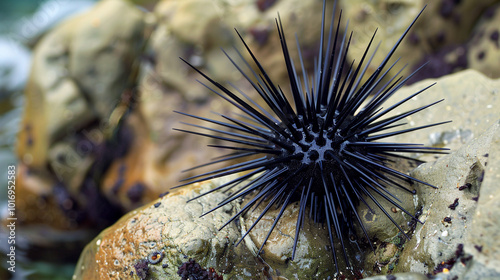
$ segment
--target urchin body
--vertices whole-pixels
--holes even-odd
[[[288,205],[300,200],[292,258],[295,254],[299,234],[308,208],[310,217],[317,223],[325,223],[329,233],[331,248],[337,271],[339,271],[335,247],[343,252],[346,266],[350,266],[346,239],[356,235],[353,226],[357,222],[369,242],[369,237],[356,210],[359,202],[368,205],[367,201],[372,201],[394,224],[401,232],[405,233],[380,204],[377,197],[387,201],[417,220],[398,203],[398,199],[388,191],[388,187],[397,187],[413,193],[403,182],[414,181],[433,186],[392,168],[389,164],[397,159],[413,160],[401,154],[408,153],[441,153],[442,148],[426,147],[418,144],[382,142],[384,138],[414,131],[441,124],[437,123],[406,129],[397,129],[404,119],[441,101],[398,114],[390,115],[397,107],[426,90],[429,86],[386,108],[381,107],[413,74],[406,78],[387,75],[397,62],[387,66],[395,50],[415,22],[416,18],[373,73],[362,82],[367,67],[373,59],[373,55],[365,62],[375,33],[356,67],[346,59],[351,39],[346,29],[343,36],[339,36],[339,24],[333,29],[333,12],[330,30],[326,39],[324,30],[326,1],[324,1],[320,45],[317,61],[311,79],[304,66],[298,41],[298,47],[302,76],[297,75],[298,70],[290,56],[280,19],[276,21],[286,67],[290,81],[291,101],[279,85],[275,85],[238,32],[240,38],[258,70],[254,71],[247,60],[238,52],[246,67],[246,71],[229,56],[232,63],[248,81],[266,104],[267,109],[260,106],[239,89],[230,90],[194,67],[212,86],[203,85],[245,114],[243,119],[221,114],[223,121],[182,113],[181,114],[218,125],[222,129],[217,129],[190,124],[209,133],[178,129],[182,131],[223,141],[232,145],[209,145],[232,152],[213,161],[195,168],[237,159],[248,159],[240,163],[203,173],[186,179],[182,186],[242,172],[246,173],[202,195],[221,190],[231,190],[229,197],[204,215],[250,193],[254,194],[247,204],[222,227],[228,224],[257,205],[264,203],[264,209],[240,240],[244,238],[273,206],[281,208],[261,247],[260,252]]]

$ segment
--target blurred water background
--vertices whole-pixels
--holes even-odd
[[[8,165],[17,164],[17,160],[14,152],[17,134],[21,118],[23,103],[23,90],[29,75],[32,48],[44,33],[52,27],[66,18],[89,9],[96,0],[50,0],[46,1],[36,0],[6,0],[0,2],[0,179],[0,209],[6,209],[5,205],[7,199],[6,182]],[[42,262],[23,262],[19,260],[16,265],[16,273],[9,279],[71,279],[74,269],[74,264],[59,265]],[[3,261],[1,265],[5,268]],[[1,243],[5,245],[6,241]]]

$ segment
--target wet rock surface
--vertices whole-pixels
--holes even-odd
[[[130,86],[128,82],[137,67],[133,64],[143,45],[144,15],[132,5],[123,1],[109,0],[100,3],[87,12],[64,21],[40,39],[33,52],[30,76],[26,84],[23,116],[16,144],[16,151],[19,161],[16,174],[16,203],[17,231],[22,242],[19,253],[28,259],[40,259],[64,263],[74,261],[78,258],[80,248],[99,231],[119,218],[124,212],[107,200],[99,190],[99,178],[114,158],[124,155],[127,149],[127,127],[109,123],[110,116],[120,102],[122,94]],[[124,15],[128,19],[126,23],[121,22]],[[113,138],[120,143],[112,143]],[[40,251],[47,253],[41,256]]]
[[[491,61],[498,61],[500,54],[500,37],[499,39],[500,31],[499,25],[500,19],[500,5],[497,4],[486,11],[475,28],[475,32],[469,43],[469,49],[467,56],[470,68],[475,69],[491,77],[496,78],[500,78],[500,72],[495,63],[491,63]]]
[[[220,210],[200,218],[201,214],[214,207],[226,197],[223,193],[217,193],[199,198],[187,203],[188,200],[211,188],[212,183],[184,188],[175,193],[169,194],[145,206],[131,212],[119,220],[116,224],[102,232],[85,249],[77,266],[73,279],[182,279],[177,273],[180,266],[191,258],[202,266],[212,268],[219,274],[224,275],[228,279],[260,279],[263,266],[242,243],[239,247],[233,247],[240,235],[241,229],[237,223],[231,223],[219,231],[218,229],[233,215],[238,211],[239,203],[233,203],[225,206]]]
[[[84,250],[77,265],[73,279],[120,279],[125,278],[138,279],[182,279],[176,273],[188,262],[194,261],[202,267],[209,268],[226,279],[278,279],[305,279],[312,277],[319,279],[326,279],[336,271],[331,261],[332,257],[327,246],[329,244],[327,231],[307,220],[302,231],[295,261],[290,260],[296,221],[298,213],[298,205],[292,205],[285,210],[286,217],[280,222],[264,247],[260,258],[256,254],[278,211],[270,211],[258,225],[239,245],[235,246],[259,213],[259,209],[239,218],[222,229],[217,230],[244,206],[246,201],[238,201],[227,205],[218,210],[200,218],[203,213],[213,208],[227,197],[225,193],[218,192],[187,202],[192,198],[223,183],[228,180],[215,180],[211,183],[198,184],[180,189],[127,214],[116,223],[97,236]]]
[[[90,11],[65,22],[44,37],[35,48],[31,75],[25,90],[26,102],[22,125],[18,139],[17,154],[21,161],[18,179],[20,192],[26,192],[23,197],[42,201],[44,196],[49,202],[41,209],[59,214],[49,216],[54,218],[54,226],[67,229],[81,226],[90,217],[83,217],[94,202],[105,201],[92,177],[100,177],[102,170],[94,170],[101,168],[106,169],[109,160],[124,153],[127,145],[125,128],[118,128],[112,124],[104,128],[101,124],[106,123],[114,109],[120,102],[121,95],[127,89],[127,82],[133,70],[133,60],[139,53],[144,25],[141,12],[125,2],[110,0],[98,4]],[[20,213],[26,216],[26,220],[21,219],[20,223],[31,223],[51,224],[51,220],[43,219],[43,215],[35,215],[30,209],[36,210],[40,204],[26,199],[19,207]],[[114,130],[121,143],[113,146],[105,135]],[[128,19],[126,24],[119,23],[118,19],[125,15]]]
[[[498,183],[500,171],[499,151],[500,143],[499,123],[496,123],[487,133],[484,137],[491,137],[490,149],[489,153],[482,155],[484,162],[484,167],[478,161],[472,166],[471,171],[466,179],[466,184],[470,184],[471,192],[474,193],[474,182],[478,188],[480,184],[478,204],[473,216],[472,225],[473,230],[469,231],[465,243],[465,250],[470,253],[477,262],[477,270],[484,266],[485,276],[488,274],[496,276],[500,275],[499,266],[500,254],[499,231],[497,222],[500,218],[500,211]],[[479,271],[475,271],[469,274],[471,277],[475,275],[482,276]],[[475,200],[476,196],[471,198]]]
[[[299,211],[299,205],[298,202],[286,208],[281,218],[264,246],[262,255],[267,264],[269,264],[273,271],[278,271],[280,275],[288,279],[293,279],[293,277],[304,278],[310,277],[313,275],[319,279],[323,279],[335,273],[335,268],[330,261],[333,259],[329,245],[328,233],[324,225],[315,224],[312,220],[307,219],[300,233],[294,260],[291,260],[295,236],[297,219]],[[262,245],[271,228],[280,210],[279,208],[268,211],[261,221],[256,225],[248,235],[250,237],[245,240],[245,245],[252,251],[256,253]],[[266,205],[261,205],[253,211],[245,215],[243,218],[244,223],[243,234],[249,229],[264,209]],[[351,273],[342,269],[343,273]],[[342,254],[339,249],[336,254]]]
[[[378,26],[375,42],[383,40],[373,61],[381,61],[390,50],[396,41],[422,8],[427,5],[423,13],[409,33],[402,45],[396,52],[396,57],[402,56],[409,65],[402,73],[409,74],[423,64],[427,63],[425,70],[417,73],[410,83],[427,78],[434,78],[459,71],[468,68],[478,69],[490,77],[496,78],[500,72],[496,65],[498,64],[484,58],[487,52],[489,57],[497,57],[498,47],[494,48],[494,43],[487,38],[486,30],[498,30],[496,20],[481,20],[481,18],[490,18],[497,13],[495,8],[496,0],[473,1],[459,1],[445,0],[426,2],[428,1],[389,1],[369,2],[363,1],[341,1],[341,5],[354,30],[351,56],[351,60],[361,57],[364,50],[375,30]],[[373,71],[377,68],[375,65],[367,70]],[[394,74],[400,69],[393,69]],[[478,45],[478,40],[482,42]]]
[[[496,234],[498,230],[493,222],[499,212],[492,206],[495,197],[497,172],[496,160],[499,123],[495,113],[488,111],[489,105],[498,106],[498,95],[492,90],[499,87],[499,80],[491,80],[474,71],[465,71],[439,80],[438,87],[430,88],[429,92],[404,105],[413,108],[432,102],[435,98],[434,92],[452,101],[471,91],[467,84],[482,83],[482,89],[467,102],[468,106],[459,103],[441,104],[432,109],[426,110],[418,120],[408,119],[410,126],[422,125],[431,119],[452,117],[454,110],[462,110],[463,114],[452,123],[423,130],[410,142],[450,146],[453,151],[434,162],[422,164],[411,175],[435,185],[438,189],[420,185],[413,186],[417,189],[417,196],[405,195],[412,199],[404,205],[410,209],[421,209],[419,218],[424,224],[415,223],[407,228],[412,238],[408,241],[400,234],[394,233],[392,223],[381,214],[376,227],[369,228],[369,234],[375,238],[375,253],[365,251],[365,276],[381,273],[404,279],[427,279],[433,275],[439,276],[454,275],[468,279],[481,276],[499,277],[492,260],[497,258]],[[335,270],[327,254],[316,254],[328,244],[326,232],[313,224],[301,234],[297,259],[293,261],[288,260],[293,244],[293,231],[296,221],[296,205],[292,205],[286,211],[289,215],[281,221],[264,248],[263,258],[271,271],[287,278],[302,272],[305,278],[314,275],[320,279],[325,279]],[[264,216],[262,221],[240,245],[247,253],[257,251],[273,220],[273,214]],[[231,244],[238,241],[245,229],[249,228],[258,213],[258,209],[243,217],[238,223],[231,223],[227,227],[236,227]],[[183,207],[179,206],[162,213],[170,222],[186,215],[172,209],[185,209],[182,211],[205,211],[211,207],[187,204]],[[184,254],[195,259],[205,267],[213,267],[218,271],[215,264],[205,264],[203,254],[216,254],[198,250],[186,245],[192,243],[183,241]],[[94,261],[102,256],[98,249],[90,250],[97,245],[91,243],[81,258],[79,265],[94,267]],[[125,219],[134,220],[133,216],[127,216],[95,240],[105,240],[104,236],[118,236],[115,231],[127,223]],[[434,81],[424,81],[401,90],[400,94],[406,96]],[[161,202],[160,206],[182,194],[171,194],[155,203]],[[217,193],[195,200],[200,201],[216,199],[223,193]],[[98,269],[103,273],[112,273],[113,267],[104,264]],[[107,250],[122,252],[120,243],[114,242]],[[146,209],[158,211],[153,203],[130,215],[137,215]],[[454,137],[436,138],[435,133],[448,133]],[[452,110],[437,110],[438,106],[457,106]],[[464,134],[450,133],[454,131],[463,131],[468,125],[471,132]],[[253,279],[238,271],[238,279]],[[404,141],[407,136],[401,135],[394,141]],[[132,254],[144,258],[147,254],[146,250],[139,254]],[[476,223],[490,225],[480,230]],[[162,245],[152,248],[162,253]],[[160,228],[173,228],[165,222]],[[196,212],[190,218],[196,223]],[[396,210],[395,216],[405,216]],[[408,219],[404,217],[401,223],[405,225]],[[223,223],[225,217],[221,217],[217,222]],[[311,273],[310,268],[317,268],[316,272]],[[191,188],[185,188],[182,192],[189,192]],[[232,215],[217,209],[222,214]],[[77,270],[75,275],[83,275]],[[403,112],[407,108],[398,108]],[[177,198],[184,202],[186,198]],[[477,124],[471,127],[470,122]],[[107,263],[113,263],[110,258]]]
[[[92,11],[66,21],[42,39],[35,49],[31,75],[26,88],[26,105],[17,153],[24,163],[34,168],[45,168],[49,155],[50,147],[61,140],[71,130],[76,131],[88,125],[95,119],[107,119],[117,104],[126,86],[132,70],[132,62],[139,53],[144,23],[140,12],[125,2],[110,0],[95,6]],[[129,19],[125,25],[116,19],[124,15]]]
[[[499,277],[499,273],[491,263],[498,258],[497,224],[492,222],[499,213],[494,201],[498,189],[493,181],[498,177],[496,161],[489,158],[497,153],[498,124],[499,116],[494,108],[500,106],[499,93],[500,84],[498,80],[491,80],[474,71],[464,71],[438,80],[438,84],[427,93],[403,107],[401,111],[431,102],[434,92],[439,90],[439,97],[446,98],[445,103],[440,105],[421,114],[419,119],[407,119],[411,126],[418,126],[418,123],[431,118],[435,121],[440,121],[435,118],[453,119],[453,123],[423,130],[410,139],[403,135],[398,136],[395,140],[401,142],[410,141],[418,143],[450,147],[452,152],[434,162],[425,163],[413,171],[412,176],[430,183],[439,188],[435,189],[419,184],[414,187],[419,191],[414,198],[416,207],[422,207],[420,219],[424,224],[417,223],[411,240],[401,244],[401,239],[385,240],[374,254],[367,254],[367,262],[376,262],[379,271],[406,272],[410,271],[439,276],[442,272],[465,279],[481,279],[477,277]],[[427,80],[401,90],[401,93],[412,92],[434,81]],[[400,249],[388,259],[383,257],[391,244],[397,245]],[[480,251],[483,245],[480,240],[487,243],[488,253]],[[481,212],[486,209],[488,214],[483,217]],[[480,201],[484,194],[488,197]],[[444,107],[439,111],[438,106]],[[490,181],[485,183],[488,176]]]
[[[492,185],[485,185],[483,179],[487,175],[483,166],[489,161],[485,154],[494,154],[498,147],[492,140],[498,136],[499,126],[497,122],[482,134],[451,154],[439,159],[434,163],[429,163],[422,165],[413,172],[414,176],[425,177],[429,183],[440,187],[436,191],[425,189],[417,196],[422,199],[424,206],[422,218],[425,224],[416,228],[413,238],[405,247],[413,249],[402,253],[400,264],[395,271],[413,271],[436,274],[446,269],[455,275],[454,267],[460,271],[463,266],[471,267],[471,263],[485,263],[471,255],[474,246],[468,236],[473,235],[478,231],[483,234],[482,230],[474,225],[479,222],[477,211],[485,206],[478,200],[484,192],[488,193],[490,188],[497,188]],[[476,265],[476,269],[466,271],[462,270],[459,275],[470,277],[479,272]],[[485,240],[495,240],[493,234],[482,235]],[[496,249],[492,245],[490,253],[495,254]],[[500,276],[499,271],[489,276]],[[490,208],[491,212],[498,213],[497,209]],[[497,176],[491,173],[487,176]]]

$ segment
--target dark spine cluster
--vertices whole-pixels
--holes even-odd
[[[229,197],[204,215],[212,212],[235,200],[250,194],[254,194],[247,204],[222,227],[230,223],[259,204],[266,204],[265,208],[238,243],[246,236],[273,206],[280,210],[265,239],[267,240],[282,216],[286,207],[299,200],[300,209],[297,220],[293,253],[294,257],[300,231],[307,213],[316,223],[326,223],[337,272],[339,271],[336,248],[342,251],[348,268],[350,264],[346,246],[348,237],[356,236],[353,226],[357,223],[368,240],[370,239],[356,210],[359,203],[367,204],[370,200],[388,217],[401,232],[406,234],[381,205],[378,200],[382,198],[412,217],[410,213],[401,206],[388,187],[401,188],[414,195],[414,191],[406,187],[408,181],[414,181],[433,187],[429,184],[392,168],[389,164],[397,159],[413,160],[404,153],[442,153],[443,148],[426,147],[420,144],[383,142],[386,137],[413,132],[444,123],[436,123],[413,128],[399,129],[404,119],[438,103],[442,100],[399,114],[392,114],[398,107],[432,86],[428,86],[390,106],[383,108],[383,104],[400,89],[415,72],[407,77],[399,76],[402,69],[393,77],[388,74],[400,59],[389,65],[394,52],[418,17],[410,25],[371,75],[365,77],[366,70],[372,62],[376,50],[369,56],[375,32],[358,63],[348,61],[347,56],[352,36],[346,27],[343,33],[339,31],[341,16],[335,26],[334,22],[335,8],[332,16],[329,32],[325,33],[325,4],[324,0],[319,53],[311,76],[305,68],[299,44],[297,39],[300,68],[296,67],[289,52],[281,21],[278,16],[276,24],[290,84],[286,90],[273,82],[238,32],[237,33],[252,60],[248,61],[238,52],[239,57],[244,63],[240,65],[226,53],[226,55],[240,73],[246,78],[265,104],[261,106],[236,87],[230,90],[194,67],[209,83],[203,85],[243,113],[239,118],[223,114],[219,120],[177,112],[187,116],[218,125],[220,129],[188,124],[206,132],[183,129],[178,130],[223,141],[226,145],[210,145],[231,152],[197,168],[237,159],[243,162],[186,178],[181,186],[239,173],[244,174],[199,196],[213,192],[231,190]],[[252,69],[252,62],[258,71]]]

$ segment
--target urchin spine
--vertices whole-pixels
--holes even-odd
[[[206,133],[182,129],[177,130],[226,142],[229,145],[209,145],[214,147],[228,150],[232,152],[211,162],[195,167],[202,167],[217,163],[250,157],[247,161],[207,172],[184,179],[182,186],[242,172],[249,172],[193,199],[215,191],[234,189],[233,193],[216,207],[203,214],[208,214],[233,201],[255,192],[253,196],[241,210],[222,226],[223,227],[261,203],[268,203],[263,211],[242,237],[238,243],[252,230],[272,206],[282,206],[261,247],[260,252],[289,204],[300,200],[292,257],[295,255],[298,238],[308,207],[310,216],[317,223],[326,223],[337,273],[339,272],[334,239],[339,241],[346,265],[350,266],[345,240],[354,234],[353,223],[358,223],[371,246],[370,239],[355,208],[361,203],[368,205],[367,200],[372,201],[393,223],[406,236],[402,229],[379,203],[376,196],[381,197],[418,221],[397,202],[397,198],[386,189],[389,185],[414,193],[402,184],[402,181],[415,181],[429,186],[433,186],[390,167],[388,163],[395,159],[413,160],[399,153],[443,153],[443,148],[426,147],[418,144],[382,142],[378,141],[391,136],[412,132],[446,123],[442,122],[408,129],[390,130],[401,125],[400,121],[438,103],[442,100],[397,115],[387,116],[396,108],[428,89],[431,85],[385,109],[381,105],[397,92],[416,71],[405,78],[399,75],[402,69],[395,75],[389,78],[388,73],[400,59],[387,67],[396,49],[422,12],[418,14],[374,72],[363,82],[363,78],[376,50],[363,68],[375,36],[375,31],[357,66],[347,62],[347,55],[351,41],[352,31],[348,37],[347,26],[341,37],[339,30],[341,16],[334,29],[335,8],[332,15],[330,29],[325,40],[326,1],[323,1],[323,10],[319,54],[311,80],[305,68],[298,40],[297,45],[303,77],[299,76],[289,52],[281,20],[278,16],[276,23],[290,83],[291,102],[279,85],[275,85],[246,43],[240,33],[236,31],[244,46],[258,70],[254,71],[238,50],[237,54],[247,67],[246,71],[224,52],[235,67],[248,81],[269,109],[264,109],[238,88],[234,87],[241,97],[183,60],[206,79],[211,85],[200,83],[245,114],[243,119],[222,115],[223,121],[177,112],[184,115],[218,125],[222,129],[215,129],[192,124],[188,125],[207,131]]]

